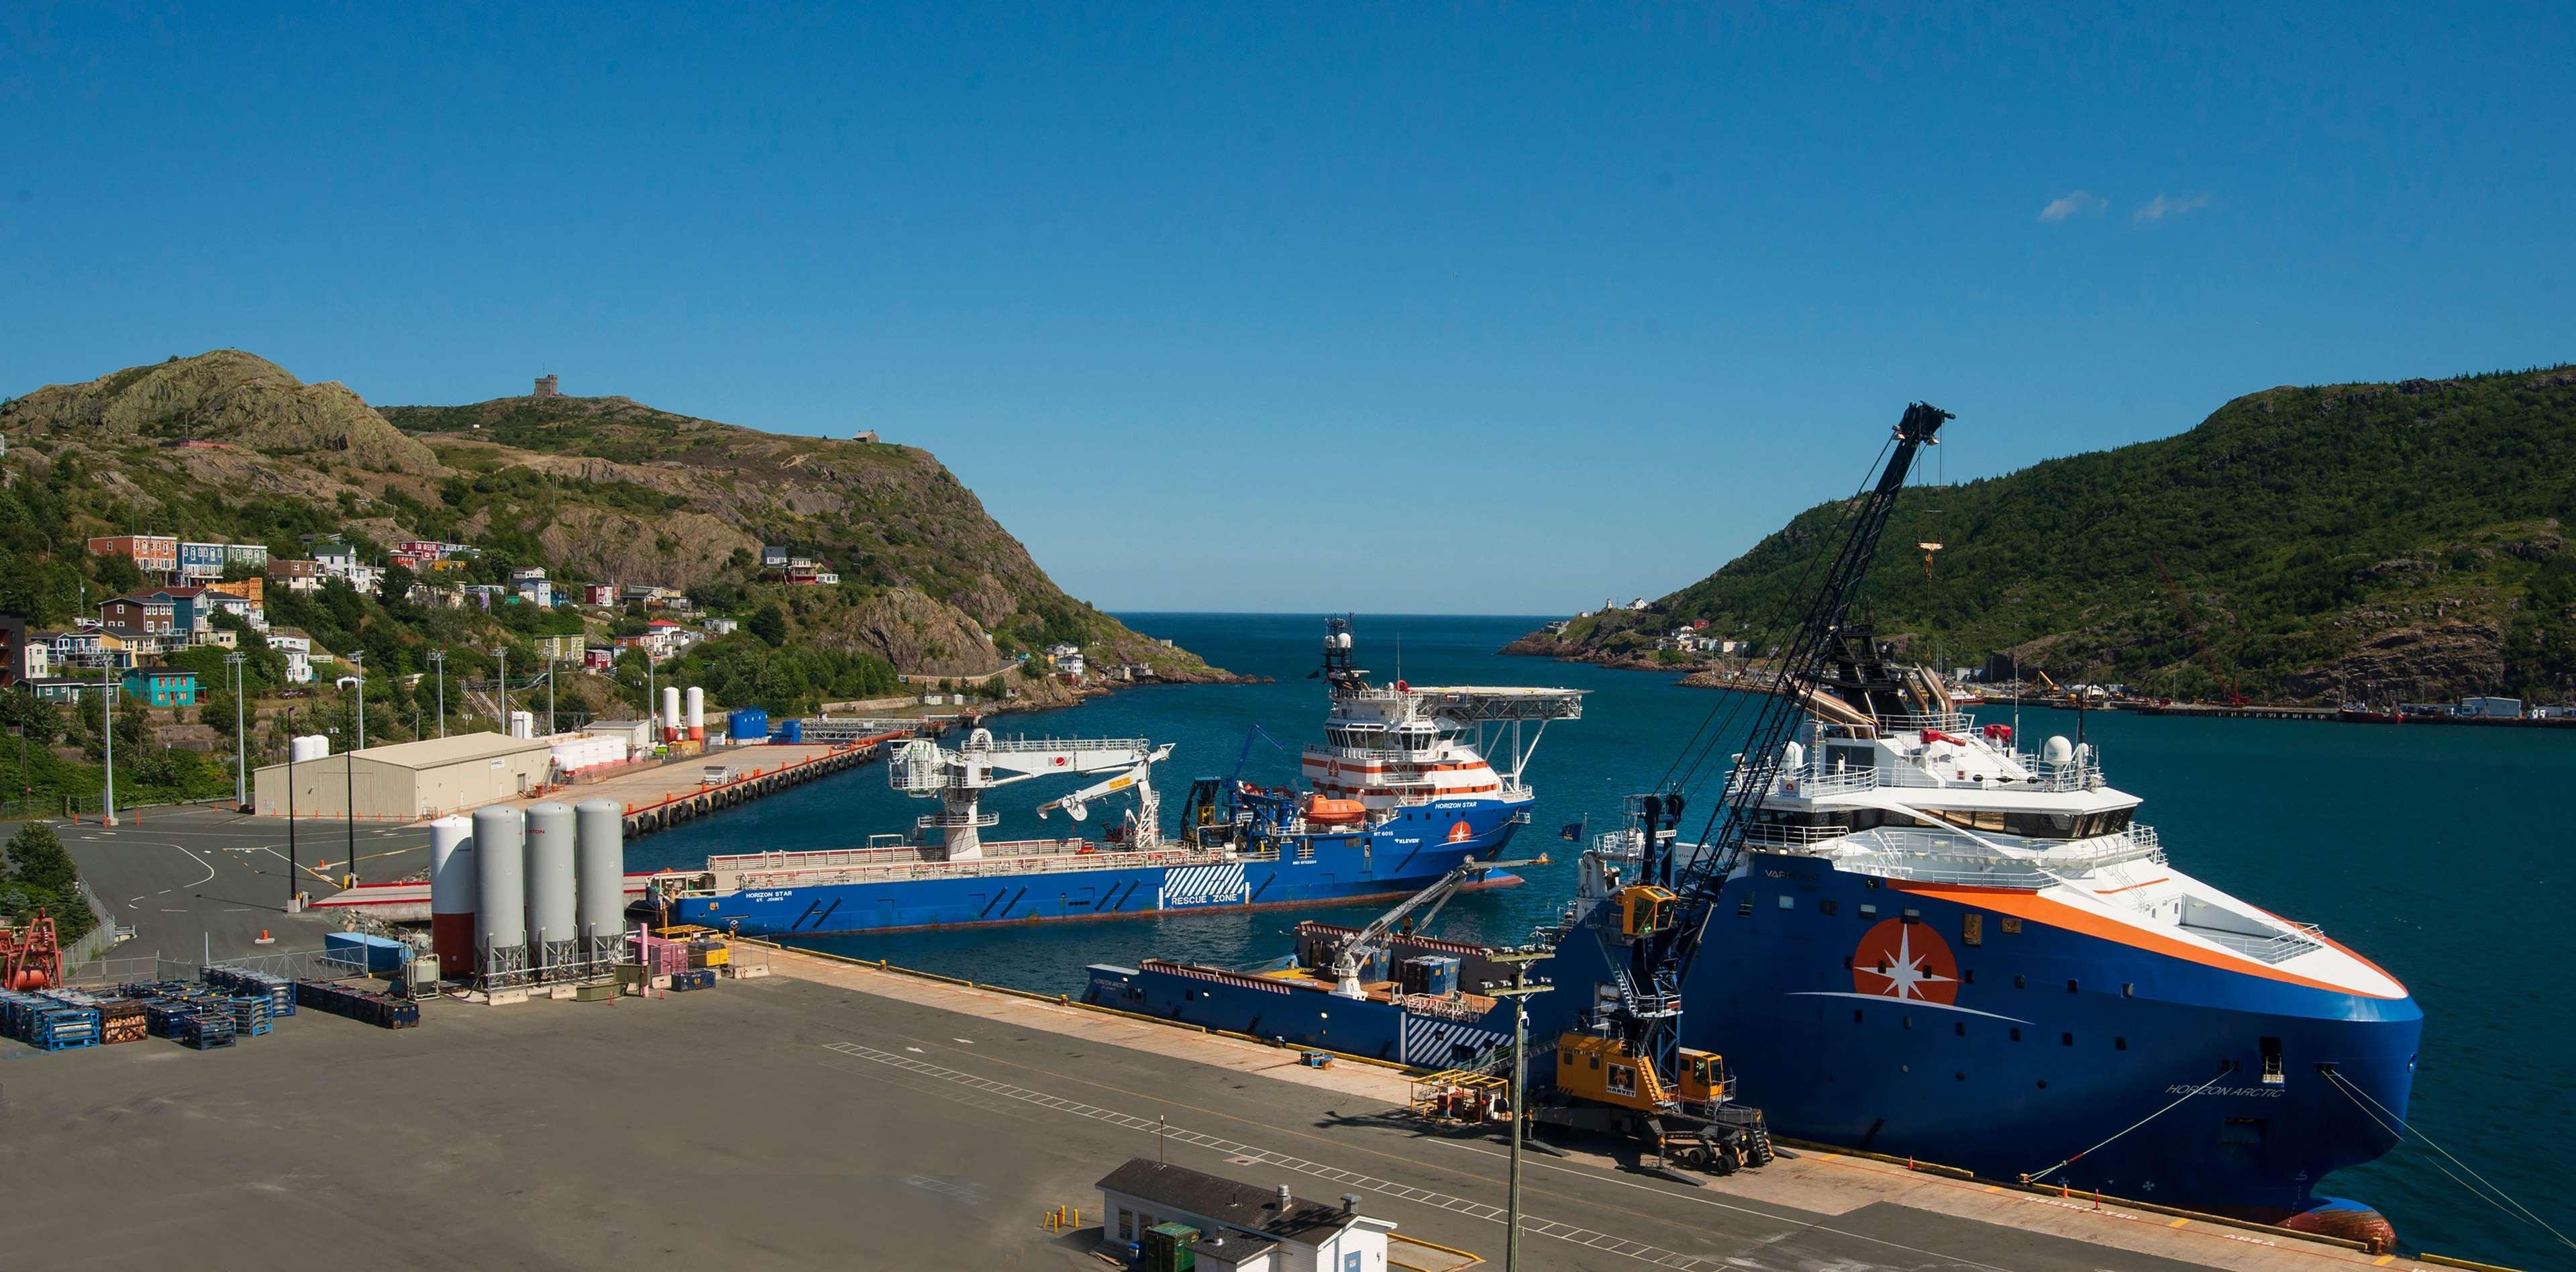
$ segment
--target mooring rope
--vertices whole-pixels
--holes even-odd
[[[2436,1169],[2506,1213],[2544,1230],[2563,1245],[2576,1250],[2576,1243],[2502,1189],[2483,1177],[2402,1116],[2396,1114],[2338,1072],[2329,1070],[2325,1075],[2368,1117],[2398,1140],[2411,1132],[2484,1187],[2473,1186],[2436,1162]],[[2397,1124],[2394,1128],[2377,1115],[2382,1114]]]
[[[2229,1076],[2228,1072],[2222,1072],[2162,1108],[2100,1142],[2027,1177],[2030,1182],[2036,1183],[2045,1177],[2102,1148],[2152,1121]]]

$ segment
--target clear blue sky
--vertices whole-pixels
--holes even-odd
[[[0,395],[220,345],[245,348],[384,404],[461,402],[526,391],[530,376],[770,430],[843,434],[866,426],[937,452],[1070,590],[1107,608],[1557,612],[1688,583],[1810,503],[1848,491],[1905,401],[1924,397],[1959,413],[1940,470],[1959,478],[2185,429],[2230,396],[2271,385],[2432,375],[2576,359],[2576,170],[2567,6],[2323,5],[2295,13],[2137,8],[2126,21],[1923,5],[1853,17],[1708,14],[1705,6],[1180,5],[891,6],[796,18],[645,4],[332,7],[6,5],[0,23]]]

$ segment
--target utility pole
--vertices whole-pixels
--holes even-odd
[[[247,656],[236,650],[226,653],[224,660],[231,671],[236,704],[236,810],[246,810],[248,805],[247,790],[245,711],[243,696],[243,667]]]
[[[293,710],[290,706],[287,712],[288,756],[286,765],[289,865],[287,880],[288,891],[287,912],[294,913],[298,910],[296,903],[299,870],[296,835],[295,790],[295,774],[296,738],[293,732],[294,723]]]
[[[494,653],[498,661],[498,673],[496,682],[497,716],[500,726],[500,732],[506,737],[509,732],[506,669],[506,644],[495,647]]]
[[[114,702],[117,692],[112,680],[113,662],[102,637],[99,652],[102,675],[102,706],[105,773],[102,803],[102,823],[108,827],[119,824],[115,812],[113,754],[114,726]]]
[[[1546,952],[1513,952],[1495,956],[1496,960],[1512,964],[1513,985],[1508,989],[1492,991],[1493,996],[1510,999],[1514,1013],[1509,1094],[1510,1109],[1509,1176],[1507,1199],[1507,1233],[1503,1272],[1517,1272],[1520,1247],[1523,1140],[1527,1107],[1525,1095],[1527,1014],[1525,998],[1551,989],[1544,983],[1533,985],[1527,982],[1528,964],[1551,956]]]
[[[555,706],[555,690],[556,646],[550,643],[547,662],[548,712],[548,736],[554,735],[557,730]]]
[[[445,735],[445,720],[443,686],[446,655],[442,648],[431,651],[428,655],[428,659],[436,671],[438,720],[438,735],[442,740]]]
[[[356,733],[359,745],[344,749],[344,810],[348,848],[346,873],[352,886],[357,882],[354,808],[354,755],[358,749],[363,749],[363,651],[353,651],[349,656],[352,664],[358,667],[356,686],[358,708]]]

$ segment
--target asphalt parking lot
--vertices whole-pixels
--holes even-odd
[[[1046,1207],[1077,1205],[1096,1223],[1096,1179],[1131,1156],[1153,1156],[1327,1201],[1353,1191],[1405,1233],[1500,1259],[1501,1225],[1478,1212],[1503,1199],[1504,1159],[1494,1144],[1429,1137],[1357,1097],[779,976],[649,1002],[428,1005],[421,1028],[389,1032],[308,1011],[229,1049],[197,1054],[161,1040],[49,1055],[16,1050],[0,1069],[0,1136],[9,1146],[10,1266],[117,1269],[184,1262],[201,1266],[504,1268],[664,1267],[713,1261],[729,1267],[1085,1267],[1098,1230],[1059,1238],[1038,1226]],[[2071,1240],[1881,1204],[1827,1216],[1552,1160],[1531,1167],[1527,1210],[1568,1235],[1525,1237],[1526,1265],[1546,1269],[2126,1269],[2188,1266]]]
[[[399,879],[429,866],[426,828],[356,824],[307,820],[295,823],[199,808],[130,811],[115,828],[88,822],[56,826],[83,879],[136,936],[111,953],[111,957],[156,954],[178,960],[198,960],[209,949],[219,959],[269,952],[255,943],[263,928],[276,938],[275,949],[316,948],[339,921],[329,913],[289,915],[285,906],[291,890],[321,897],[339,890],[338,879],[349,871],[354,837],[356,873],[363,880]]]

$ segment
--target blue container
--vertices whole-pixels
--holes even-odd
[[[788,720],[780,723],[770,739],[772,743],[787,744],[801,744],[803,739],[801,721],[797,720]]]
[[[1403,983],[1408,993],[1447,997],[1458,989],[1460,962],[1456,957],[1434,955],[1411,958],[1405,961]]]
[[[397,970],[410,959],[410,947],[401,942],[389,938],[354,932],[335,932],[326,934],[326,953],[331,959],[353,967],[362,967],[368,974],[389,973]]]
[[[769,733],[769,721],[767,712],[763,709],[754,707],[735,708],[728,716],[728,736],[737,743],[766,738]]]

